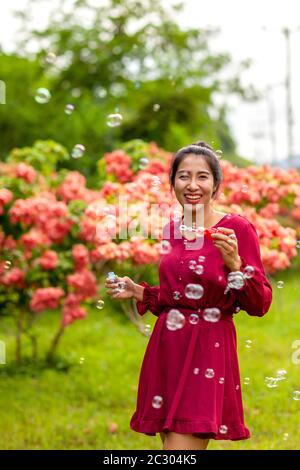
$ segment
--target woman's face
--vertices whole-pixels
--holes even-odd
[[[196,210],[196,204],[206,205],[210,203],[215,188],[214,179],[209,166],[206,162],[206,160],[199,155],[189,154],[180,162],[175,176],[174,187],[175,194],[177,199],[184,209],[187,204],[191,205],[193,212]]]

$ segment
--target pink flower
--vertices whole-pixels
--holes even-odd
[[[46,288],[40,288],[35,291],[31,299],[30,303],[30,307],[32,311],[36,312],[40,312],[47,309],[54,309],[58,307],[60,299],[65,295],[64,289],[53,287],[48,287]]]
[[[0,205],[4,206],[5,205],[12,201],[13,197],[13,193],[9,190],[5,188],[1,188],[3,189],[0,189]]]
[[[23,288],[25,287],[25,283],[24,281],[25,277],[25,273],[20,269],[16,267],[13,267],[13,268],[6,272],[5,272],[1,275],[0,282],[4,285],[8,287],[14,285],[15,285],[19,288]]]
[[[18,163],[15,168],[16,176],[25,180],[27,182],[32,184],[35,179],[37,174],[34,168],[24,163]]]
[[[26,250],[31,250],[36,247],[44,245],[43,246],[51,244],[51,242],[48,236],[41,230],[36,228],[32,228],[25,234],[21,236],[20,240],[21,242],[24,246]]]
[[[64,307],[62,312],[63,316],[62,318],[62,322],[64,326],[68,326],[69,325],[78,319],[82,319],[86,318],[87,314],[85,309],[77,305],[70,308],[67,306]]]
[[[39,262],[44,270],[51,270],[56,268],[58,263],[58,257],[57,253],[53,250],[48,250],[43,253],[43,255],[39,258]]]
[[[81,270],[83,271],[79,271],[74,274],[67,277],[67,281],[69,285],[74,288],[76,294],[81,296],[82,299],[95,296],[97,292],[97,286],[96,279],[93,273],[85,269]]]
[[[88,265],[89,261],[89,252],[87,248],[83,245],[81,244],[77,244],[73,246],[72,251],[72,255],[74,259],[75,263],[75,268],[77,271],[82,269],[86,267]]]

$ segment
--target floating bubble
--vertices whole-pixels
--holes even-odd
[[[50,51],[51,52],[48,52],[45,58],[45,61],[50,64],[56,63],[55,62],[57,58],[56,54],[55,53]]]
[[[65,107],[65,114],[70,115],[72,114],[75,109],[75,106],[72,104],[67,104]]]
[[[218,280],[220,283],[223,279],[223,277],[221,276],[220,277],[219,275]]]
[[[221,313],[219,309],[217,308],[206,308],[203,312],[203,317],[206,321],[214,323],[220,320]]]
[[[245,347],[249,349],[252,347],[252,340],[246,340],[245,343]]]
[[[83,364],[85,360],[85,358],[84,357],[80,357],[79,362],[79,364]]]
[[[123,116],[121,114],[117,113],[112,113],[114,114],[109,114],[106,121],[108,126],[111,127],[117,127],[121,125],[123,120]]]
[[[298,250],[300,247],[300,240],[297,240],[296,247]]]
[[[242,185],[241,190],[243,193],[247,193],[248,191],[248,186],[246,185]]]
[[[153,176],[151,180],[151,185],[155,187],[157,187],[161,185],[161,182],[159,177],[157,176]]]
[[[293,400],[298,401],[300,400],[300,391],[294,391],[293,394]]]
[[[76,144],[72,150],[71,153],[71,157],[75,159],[80,158],[84,155],[85,150],[85,146],[81,144]]]
[[[194,368],[193,373],[196,375],[200,374],[199,373],[199,368]]]
[[[228,275],[228,286],[229,288],[240,289],[245,285],[244,277],[242,272],[238,271],[234,272],[230,272]]]
[[[278,281],[277,284],[277,288],[283,288],[284,286],[284,282],[282,281]]]
[[[284,433],[283,436],[283,440],[286,441],[288,440],[289,436],[289,434],[288,433]]]
[[[277,387],[278,383],[278,378],[270,377],[265,377],[265,382],[268,388],[273,388]]]
[[[250,383],[250,378],[249,377],[245,377],[244,380],[244,384],[247,385]]]
[[[159,253],[163,255],[169,254],[172,250],[172,246],[170,242],[167,240],[162,240],[159,245]]]
[[[203,274],[203,266],[201,265],[197,265],[196,264],[195,273],[199,275]]]
[[[147,324],[145,324],[144,327],[144,331],[147,336],[151,335],[150,334],[151,329],[151,325]]]
[[[160,107],[160,105],[158,104],[154,104],[153,107],[153,111],[155,112],[159,111]]]
[[[224,384],[225,380],[224,377],[220,377],[219,379],[219,383],[222,384]]]
[[[277,369],[276,375],[278,380],[285,380],[286,378],[287,371],[283,369],[279,369],[278,371]]]
[[[177,291],[174,291],[173,293],[173,297],[175,300],[179,300],[181,297],[181,293]]]
[[[238,390],[240,389],[240,386],[238,385],[236,385],[235,389]]]
[[[221,425],[219,428],[219,432],[222,434],[226,434],[228,431],[228,429],[226,425]]]
[[[136,89],[139,89],[141,86],[140,82],[136,82],[134,86],[135,86]]]
[[[214,375],[214,370],[210,368],[206,369],[205,373],[205,377],[208,378],[213,378],[215,374]]]
[[[157,409],[161,408],[161,407],[163,403],[163,398],[160,396],[154,396],[152,400],[152,407]]]
[[[140,159],[139,162],[139,169],[143,170],[144,169],[148,166],[149,162],[149,160],[145,157],[144,157]]]
[[[200,263],[204,263],[205,259],[205,256],[199,256],[198,259],[199,264]]]
[[[9,270],[11,268],[12,264],[12,262],[8,260],[6,262],[5,260],[4,267],[5,270]]]
[[[174,309],[172,309],[167,313],[166,324],[167,328],[171,331],[174,331],[183,328],[183,327],[185,323],[185,318],[183,314],[178,310]]]
[[[215,342],[214,345],[214,347],[218,348],[220,346],[219,342]]]
[[[189,267],[189,269],[194,270],[196,268],[197,264],[195,260],[190,260],[188,265]]]
[[[246,279],[252,278],[255,272],[255,271],[254,267],[253,267],[249,265],[247,266],[243,269],[243,274]]]
[[[35,97],[35,101],[39,103],[40,104],[44,104],[49,102],[51,98],[51,94],[48,89],[44,88],[38,88],[36,91]]]
[[[189,322],[194,325],[198,323],[199,321],[199,317],[198,315],[193,313],[193,315],[192,313],[189,317]]]
[[[236,314],[237,313],[242,309],[240,307],[236,307],[235,310]]]
[[[97,308],[99,309],[103,309],[104,305],[104,301],[102,300],[98,300],[97,304]]]
[[[202,286],[198,284],[188,284],[185,289],[185,296],[190,299],[199,299],[203,296],[204,290]]]
[[[223,151],[221,150],[216,150],[215,153],[219,159],[220,158],[221,158],[223,154]]]

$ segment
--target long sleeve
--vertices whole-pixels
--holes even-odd
[[[258,237],[254,225],[248,221],[248,224],[243,228],[239,237],[238,238],[238,250],[242,263],[241,270],[243,273],[246,266],[252,266],[254,269],[253,277],[245,278],[245,285],[240,289],[231,289],[236,299],[236,304],[250,315],[257,316],[262,316],[266,314],[271,306],[272,298],[272,287],[266,276],[262,262]]]
[[[159,300],[160,288],[159,286],[151,286],[143,281],[138,284],[144,287],[143,297],[142,301],[137,301],[136,304],[139,315],[144,315],[149,309],[154,315],[159,316],[160,310]]]

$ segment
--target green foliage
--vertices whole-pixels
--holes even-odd
[[[0,154],[3,158],[12,146],[31,145],[38,139],[59,141],[70,151],[78,142],[86,146],[85,166],[81,169],[92,185],[97,182],[96,163],[100,155],[117,147],[122,142],[137,138],[155,142],[172,152],[192,141],[202,139],[215,142],[214,146],[230,153],[235,152],[235,143],[227,123],[227,107],[216,104],[215,95],[237,94],[245,99],[252,99],[256,96],[251,89],[243,89],[239,77],[249,65],[248,61],[241,62],[233,76],[220,80],[223,73],[232,63],[229,53],[211,51],[210,42],[218,31],[211,29],[183,29],[175,22],[173,11],[168,11],[159,0],[148,0],[141,2],[134,0],[108,0],[106,5],[94,7],[86,0],[73,1],[69,8],[54,8],[50,15],[51,19],[44,29],[37,31],[32,30],[30,16],[36,6],[36,0],[30,0],[28,8],[19,15],[23,21],[21,39],[16,48],[19,54],[8,56],[0,53],[1,78],[7,85],[7,104],[0,107],[0,127],[2,138]],[[48,87],[52,97],[48,103],[40,104],[33,100],[38,87]],[[107,115],[120,111],[124,118],[121,126],[112,128],[107,126]],[[74,159],[63,159],[64,167],[79,170],[81,163]],[[37,54],[30,53],[28,45],[33,39],[39,47]],[[75,111],[70,115],[65,115],[64,108],[69,102],[75,106]],[[57,54],[57,60],[52,63],[46,58],[49,51]],[[82,21],[82,17],[90,17],[88,24]],[[39,162],[38,155],[34,159]]]
[[[7,163],[26,163],[30,165],[40,172],[43,176],[50,176],[63,164],[71,158],[64,147],[58,143],[53,141],[45,141],[37,140],[32,147],[14,148],[7,157]]]

